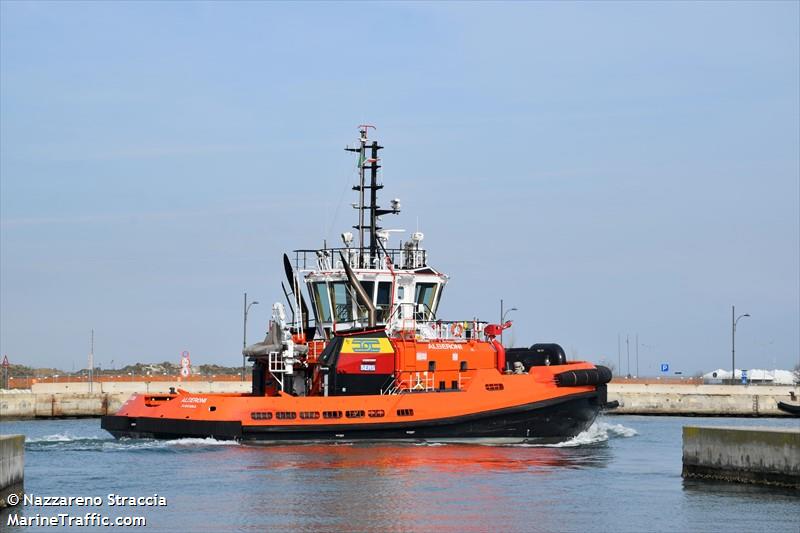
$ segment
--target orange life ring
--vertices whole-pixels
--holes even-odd
[[[452,336],[456,337],[460,337],[463,335],[464,331],[464,327],[462,323],[455,323],[451,324],[450,329]]]

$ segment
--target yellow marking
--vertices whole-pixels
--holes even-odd
[[[381,353],[395,353],[390,342],[387,338],[365,338],[345,338],[341,352],[346,353],[366,353],[370,354]]]

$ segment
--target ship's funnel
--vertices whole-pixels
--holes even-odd
[[[339,252],[340,257],[351,286],[355,291],[359,301],[367,308],[368,318],[368,326],[371,328],[376,325],[376,310],[371,298],[367,294],[365,290],[341,252]]]

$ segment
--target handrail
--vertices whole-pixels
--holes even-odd
[[[351,268],[361,270],[365,269],[374,270],[387,270],[388,268],[385,263],[385,257],[389,257],[394,268],[401,269],[407,269],[422,268],[427,266],[427,251],[422,249],[392,248],[383,248],[385,255],[373,258],[374,265],[360,266],[360,260],[363,252],[357,248],[339,248],[305,249],[293,250],[294,256],[294,266],[297,271],[328,270],[340,270],[344,268],[341,259],[336,257],[341,253]]]

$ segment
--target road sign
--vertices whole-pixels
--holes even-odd
[[[741,373],[741,383],[744,385],[748,384],[747,383],[747,370],[742,370]]]
[[[181,373],[182,377],[188,377],[190,374],[190,370],[188,367],[184,367],[181,369]]]
[[[10,364],[7,355],[5,355],[2,362],[2,367],[7,368],[11,365]]]
[[[669,371],[669,363],[661,363],[660,368],[661,372],[664,373],[668,373]]]

